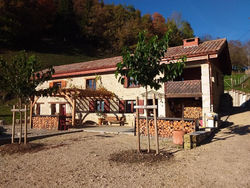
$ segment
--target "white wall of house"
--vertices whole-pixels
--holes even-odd
[[[141,94],[145,93],[145,88],[140,87],[136,88],[125,88],[122,84],[118,83],[118,81],[115,77],[114,73],[107,74],[100,74],[101,80],[97,82],[97,88],[101,85],[108,90],[113,92],[117,95],[120,100],[136,100],[137,95],[140,99],[145,101]],[[51,115],[51,103],[67,103],[65,99],[57,97],[42,97],[38,99],[37,103],[41,103],[41,115]],[[53,80],[54,81],[59,81],[64,80],[68,82],[66,88],[75,88],[86,89],[86,79],[95,79],[96,75],[92,76],[88,76],[74,77],[73,78]],[[166,112],[165,111],[165,98],[158,99],[156,95],[156,97],[158,100],[158,116],[165,116]],[[76,116],[78,118],[81,116],[86,116],[84,121],[92,121],[97,122],[98,116],[94,113],[89,113],[86,115],[86,113],[77,113]],[[125,113],[127,125],[132,126],[134,125],[134,113]],[[45,83],[38,87],[38,89],[43,89],[49,87],[49,82]],[[110,105],[111,111],[115,110],[113,106],[119,106],[119,101],[111,101],[117,104]],[[66,106],[66,113],[71,113],[72,107],[68,104]],[[156,92],[158,92],[164,95],[164,87],[162,83],[162,87]],[[56,112],[59,113],[59,104],[56,104]],[[88,111],[89,104],[85,105],[84,110]],[[108,116],[112,116],[115,114],[107,113]],[[120,115],[116,109],[116,114]],[[149,96],[149,99],[152,98],[152,96]]]

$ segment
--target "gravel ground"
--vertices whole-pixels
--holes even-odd
[[[136,137],[128,135],[118,135],[91,133],[84,132],[41,139],[33,141],[32,143],[41,143],[47,145],[48,149],[41,150],[36,152],[22,153],[18,153],[11,155],[0,155],[0,187],[102,187],[242,187],[250,187],[250,118],[250,111],[229,116],[227,121],[235,123],[220,130],[215,136],[210,143],[200,146],[195,149],[186,151],[175,147],[167,140],[161,141],[161,148],[165,151],[172,151],[174,156],[171,159],[152,164],[146,163],[119,163],[110,161],[110,155],[122,151],[136,149]]]

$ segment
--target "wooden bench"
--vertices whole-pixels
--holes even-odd
[[[124,121],[125,123],[124,118],[125,117],[119,117],[121,118],[117,117],[105,117],[105,120],[103,121],[104,125],[106,123],[110,125],[115,124],[119,124],[120,126],[124,125]]]

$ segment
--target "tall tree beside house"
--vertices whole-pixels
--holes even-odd
[[[54,70],[52,67],[48,68],[45,72],[40,71],[40,65],[34,56],[27,57],[29,56],[25,52],[21,52],[18,56],[14,57],[12,61],[8,62],[3,59],[0,59],[1,85],[1,92],[5,92],[10,94],[18,99],[18,105],[20,110],[22,108],[22,104],[27,102],[27,100],[31,98],[35,95],[47,95],[52,93],[56,91],[56,88],[51,88],[38,91],[36,90],[37,86],[41,84],[46,81],[51,79],[54,72]]]
[[[155,36],[147,40],[145,36],[145,32],[139,32],[138,42],[135,50],[132,52],[127,49],[125,49],[122,55],[123,61],[117,64],[116,77],[118,77],[118,82],[121,82],[123,85],[126,78],[134,84],[138,84],[146,89],[146,104],[147,106],[148,92],[148,88],[157,90],[161,87],[161,83],[163,83],[173,79],[181,75],[184,65],[185,58],[175,63],[168,63],[170,64],[161,63],[162,58],[167,50],[169,38],[169,33],[165,34],[161,40],[158,39],[158,36]],[[150,150],[150,139],[148,133],[148,153]],[[146,120],[147,130],[149,130],[147,119]],[[146,109],[146,119],[149,114]]]
[[[238,71],[236,70],[241,70],[242,66],[243,67],[249,66],[248,61],[249,56],[248,52],[249,53],[247,45],[249,42],[243,45],[241,41],[234,40],[230,40],[232,41],[229,41],[229,49],[231,61],[233,68],[233,70]]]
[[[79,27],[76,21],[76,16],[74,11],[73,4],[72,0],[56,0],[57,4],[57,10],[56,17],[54,25],[54,37],[61,39],[59,40],[63,39],[64,41],[75,40],[77,37],[79,33]]]

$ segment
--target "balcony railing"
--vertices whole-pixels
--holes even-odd
[[[165,85],[165,91],[166,97],[170,98],[187,97],[201,97],[202,94],[201,89],[201,80],[188,80],[184,81],[174,81],[166,82]]]

